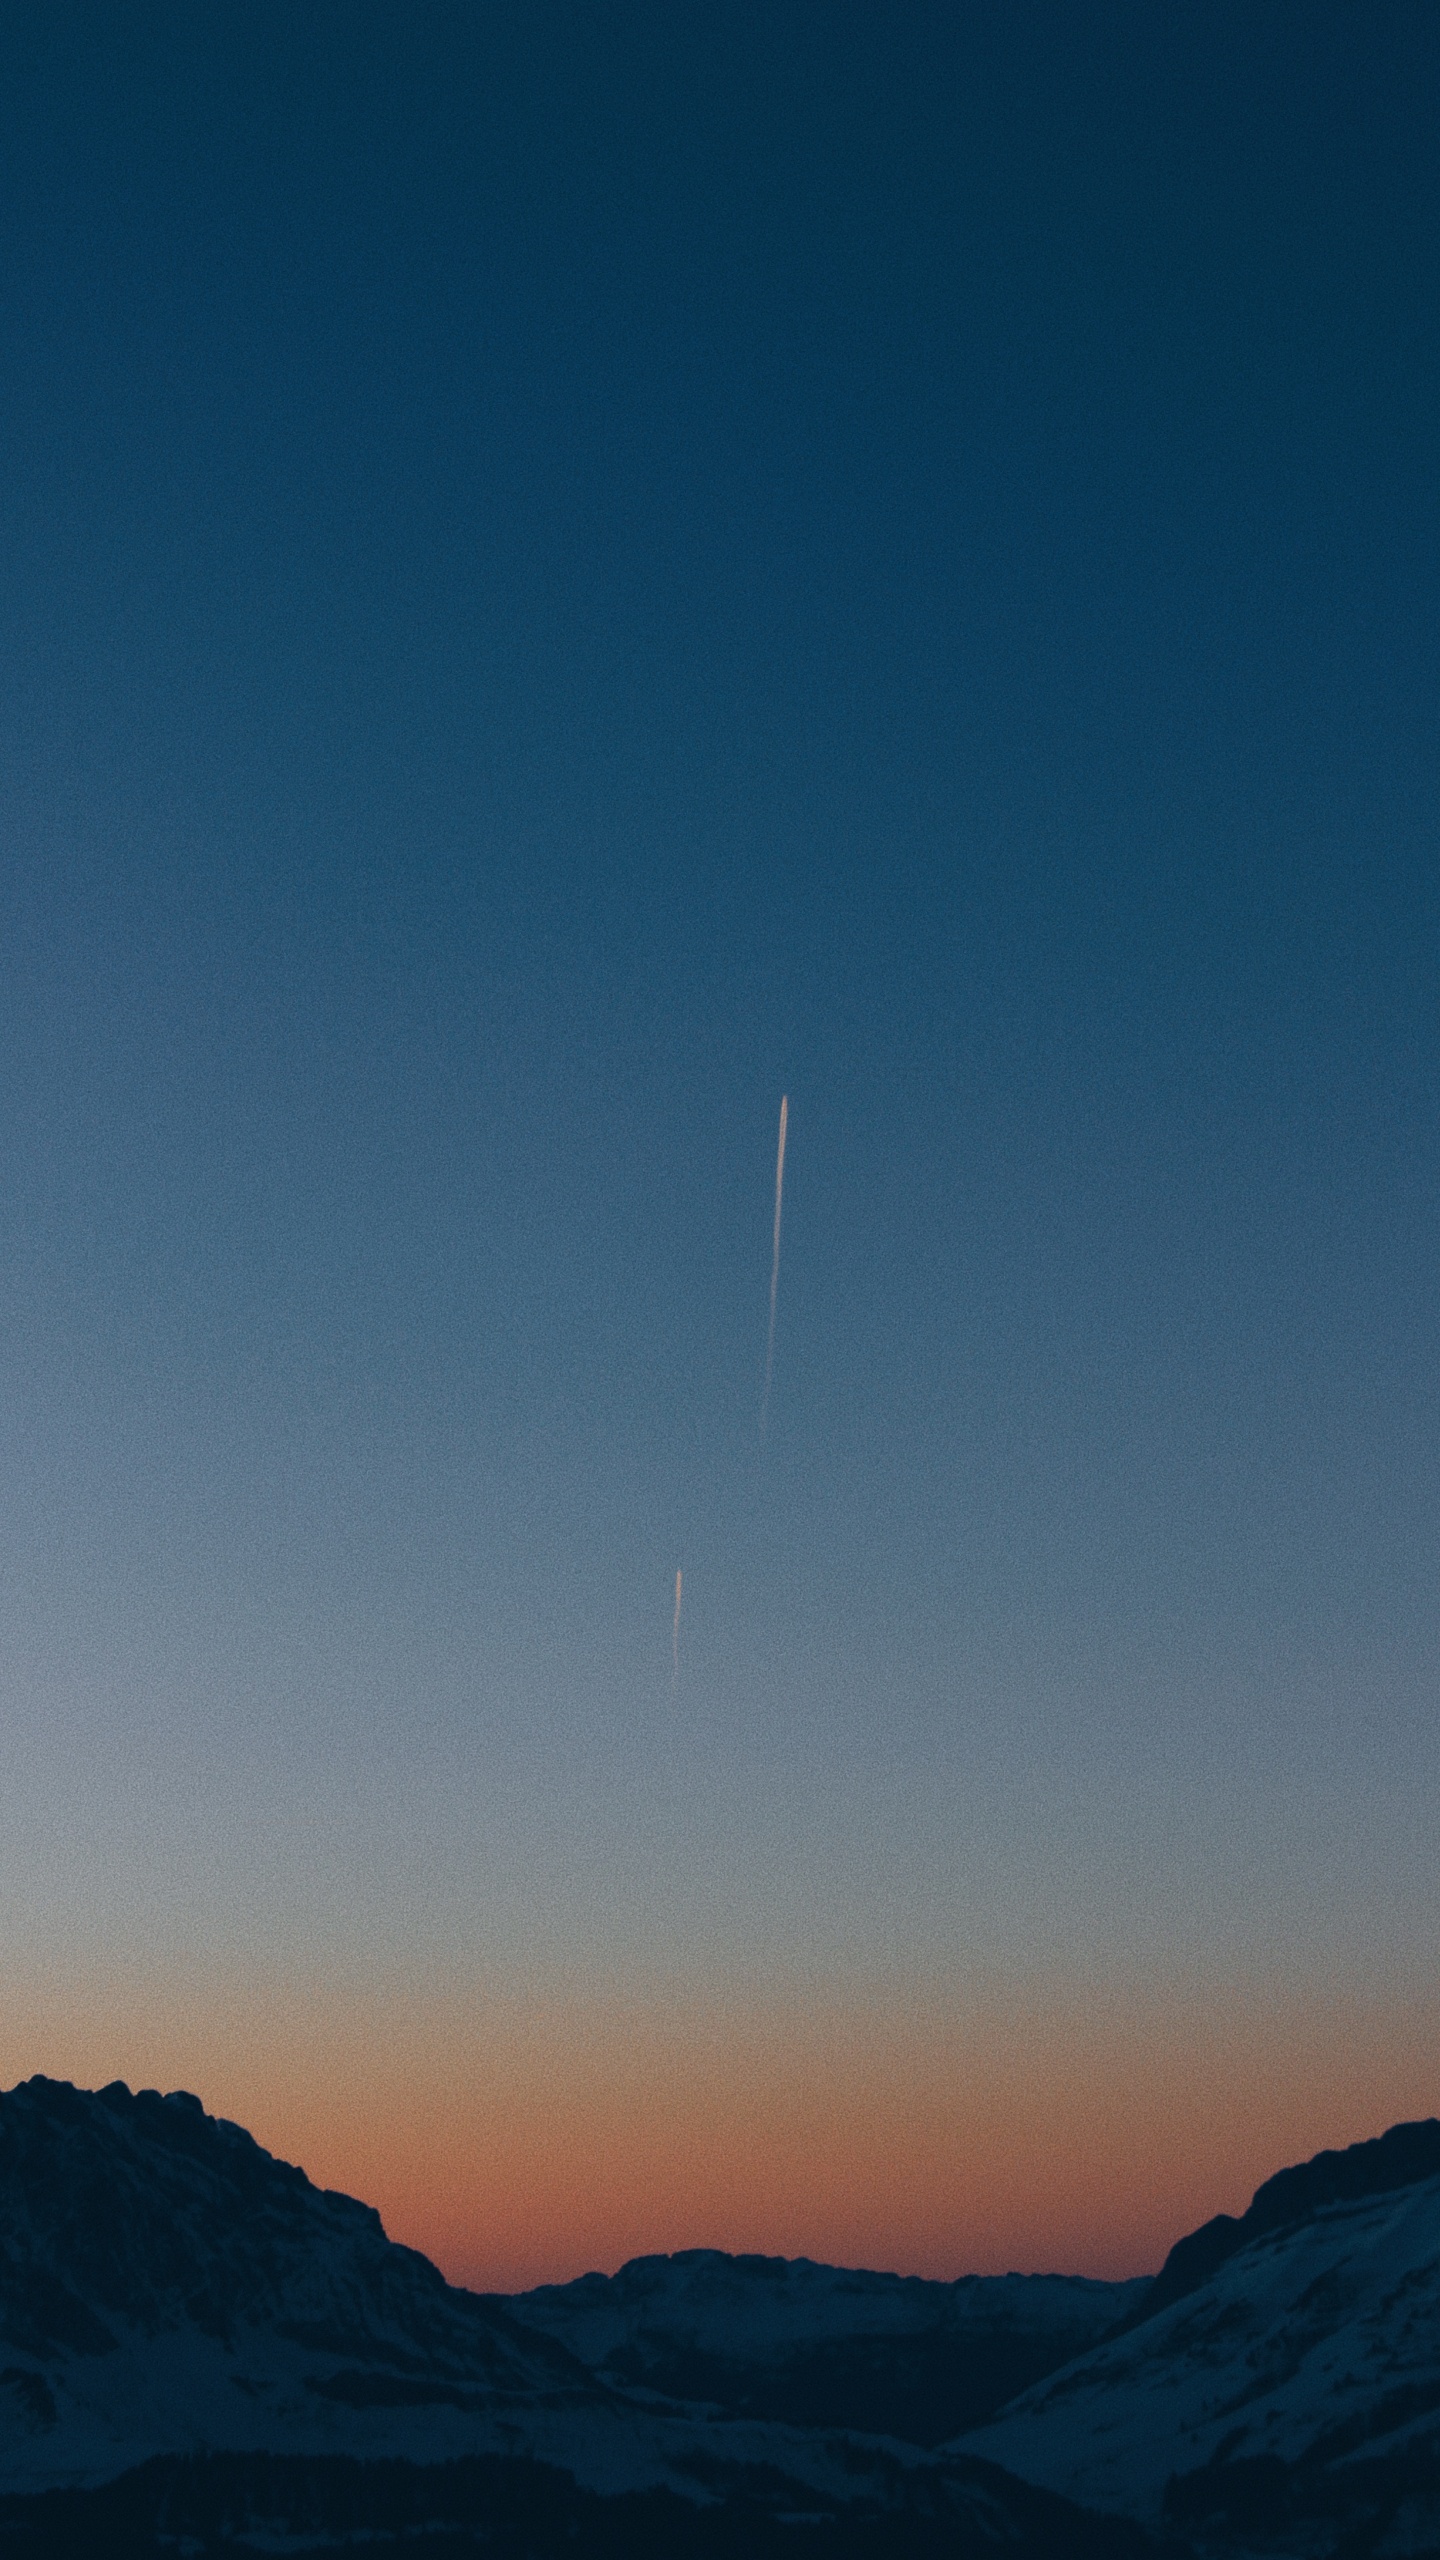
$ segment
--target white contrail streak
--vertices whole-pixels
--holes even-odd
[[[772,1376],[780,1257],[783,1181],[788,1115],[788,1097],[782,1096],[780,1110],[776,1178],[772,1270],[764,1394],[762,1403],[761,1440],[765,1438]]]
[[[678,1682],[678,1641],[681,1613],[683,1576],[681,1569],[676,1570],[674,1612],[672,1631],[672,1685]]]

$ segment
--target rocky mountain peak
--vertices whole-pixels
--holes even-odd
[[[1440,2175],[1440,2119],[1399,2123],[1379,2137],[1338,2150],[1327,2150],[1271,2176],[1257,2190],[1244,2216],[1218,2215],[1175,2244],[1133,2318],[1146,2319],[1204,2285],[1226,2261],[1262,2235],[1303,2224],[1328,2207],[1397,2191]]]

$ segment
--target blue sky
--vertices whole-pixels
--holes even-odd
[[[944,1980],[947,1965],[1197,1968],[1221,2003],[1236,1968],[1430,1970],[1436,1660],[1436,22],[1423,8],[537,7],[57,10],[4,35],[0,423],[0,1430],[0,1899],[12,1947],[78,1967],[186,1961],[666,1968],[678,1979]],[[791,1110],[774,1394],[760,1449],[776,1115]],[[686,1577],[678,1684],[670,1676],[675,1569]]]

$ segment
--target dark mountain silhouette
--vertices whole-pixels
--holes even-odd
[[[1280,2171],[1261,2185],[1243,2217],[1220,2214],[1174,2245],[1150,2289],[1130,2316],[1143,2320],[1204,2284],[1223,2264],[1259,2235],[1299,2225],[1328,2205],[1394,2192],[1440,2175],[1440,2120],[1432,2118],[1394,2126],[1380,2137],[1338,2150],[1326,2150],[1303,2164]]]
[[[612,2277],[594,2275],[508,2299],[512,2314],[568,2347],[600,2380],[711,2406],[731,2417],[760,2417],[805,2426],[847,2426],[932,2446],[994,2413],[1016,2394],[1108,2334],[1149,2290],[1148,2279],[1122,2285],[1056,2276],[974,2277],[943,2283],[762,2256],[696,2250],[632,2261]]]
[[[496,2301],[452,2289],[424,2256],[387,2240],[378,2212],[345,2196],[317,2190],[300,2170],[275,2160],[238,2126],[211,2119],[188,2093],[134,2095],[121,2083],[92,2094],[37,2077],[0,2099],[0,2328],[10,2349],[24,2357],[102,2360],[127,2340],[160,2338],[182,2328],[225,2350],[254,2329],[352,2363],[355,2374],[418,2373],[484,2382],[499,2393],[544,2386],[595,2396],[587,2378],[568,2356],[511,2320]]]
[[[1284,2171],[1261,2186],[1245,2216],[1218,2218],[1176,2246],[1135,2320],[961,2439],[969,2448],[1085,2503],[1190,2536],[1205,2554],[1294,2554],[1317,2560],[1368,2560],[1440,2552],[1440,2125],[1428,2120]]]
[[[1135,2560],[1145,2536],[1126,2522],[1095,2518],[965,2452],[938,2456],[873,2432],[736,2417],[623,2387],[503,2301],[452,2288],[421,2255],[390,2242],[373,2210],[315,2186],[183,2093],[88,2091],[37,2078],[0,2098],[0,2560],[273,2550],[422,2550],[427,2554],[662,2554],[721,2560],[792,2551],[826,2560],[1002,2553],[1006,2560]]]
[[[1440,2552],[1440,2124],[1412,2124],[1268,2179],[1242,2217],[1220,2217],[1176,2245],[1157,2279],[1112,2288],[1059,2277],[968,2279],[952,2285],[699,2250],[507,2299],[452,2288],[421,2255],[390,2242],[371,2208],[323,2191],[182,2093],[87,2092],[40,2078],[0,2097],[0,2560],[151,2560],[183,2554],[411,2552],[439,2560],[1005,2560],[1414,2560]]]

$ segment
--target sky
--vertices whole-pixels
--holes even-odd
[[[55,6],[0,21],[0,2071],[191,2088],[471,2283],[511,2287],[700,2243],[950,2274],[1022,2265],[1128,2275],[1285,2162],[1437,2109],[1440,1490],[1437,562],[1440,19],[1409,0],[1003,0],[884,9],[837,1]],[[773,1373],[762,1440],[780,1098],[789,1111]]]

